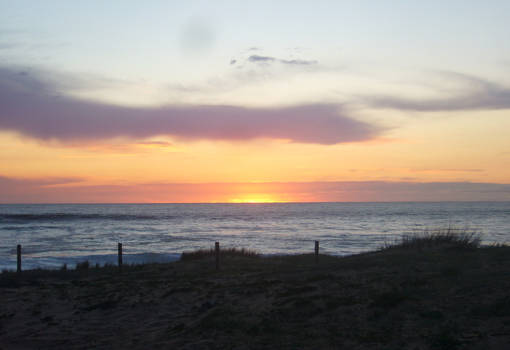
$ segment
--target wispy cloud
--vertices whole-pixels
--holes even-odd
[[[272,62],[276,60],[276,58],[268,56],[254,55],[252,55],[248,57],[248,61],[253,62]]]
[[[145,142],[140,142],[136,143],[139,145],[154,146],[166,147],[170,147],[174,146],[171,142],[163,141],[143,141]]]
[[[231,106],[187,106],[171,105],[155,108],[143,107],[133,108],[77,99],[66,95],[51,83],[46,81],[36,72],[28,73],[11,69],[0,68],[0,129],[13,131],[37,139],[67,141],[108,139],[118,137],[141,139],[159,135],[166,135],[181,139],[242,140],[261,138],[283,139],[301,143],[334,144],[348,142],[365,141],[376,138],[383,130],[381,127],[362,122],[347,115],[339,106],[330,104],[315,104],[290,107],[254,108]]]
[[[282,59],[278,61],[284,64],[295,65],[311,65],[316,64],[319,62],[316,60],[306,60],[296,59],[288,60]]]
[[[38,187],[40,188],[43,187],[63,185],[75,184],[84,180],[82,178],[70,177],[56,177],[32,178],[24,178],[8,177],[0,175],[0,184],[3,186]]]
[[[468,168],[464,169],[460,168],[456,169],[457,168],[446,168],[440,169],[442,168],[436,169],[412,169],[414,168],[408,170],[415,172],[484,172],[484,169],[472,168]]]
[[[277,62],[288,65],[311,65],[319,63],[317,62],[319,61],[313,60],[291,59],[290,60],[286,59],[281,59],[274,57],[270,56],[252,55],[248,57],[248,61],[260,63]]]
[[[93,157],[94,154],[125,155],[141,154],[148,153],[155,149],[168,152],[180,152],[180,149],[171,142],[163,141],[154,141],[150,140],[137,142],[130,140],[96,140],[92,142],[85,141],[72,142],[66,142],[65,146],[68,148],[79,148],[81,151],[80,155],[75,154],[68,156],[61,156],[64,158],[69,158],[76,159],[77,157],[86,158]],[[61,147],[61,143],[47,142],[42,142],[46,146],[54,146]]]
[[[421,99],[411,99],[387,96],[373,96],[363,99],[370,105],[377,107],[388,108],[402,110],[425,111],[444,111],[467,110],[485,110],[510,109],[510,88],[488,80],[473,76],[460,73],[450,72],[441,72],[440,74],[446,79],[452,80],[458,83],[458,92],[452,94],[443,98]]]

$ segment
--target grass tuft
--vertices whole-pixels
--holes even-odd
[[[446,248],[469,249],[480,248],[481,237],[478,231],[467,228],[461,228],[449,227],[445,229],[425,229],[422,231],[403,235],[400,241],[396,243],[384,246],[383,249],[412,249],[435,248],[439,247]]]
[[[86,261],[80,262],[76,264],[76,270],[88,270],[89,268],[89,262],[87,259]]]
[[[255,251],[242,248],[241,249],[235,248],[227,248],[225,249],[220,249],[220,255],[222,258],[227,257],[234,257],[257,258],[261,255]],[[181,254],[180,261],[189,261],[202,259],[216,256],[215,255],[215,249],[200,249],[194,251],[188,252],[184,252]]]

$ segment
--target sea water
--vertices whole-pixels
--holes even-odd
[[[251,249],[263,254],[292,254],[313,252],[315,239],[320,241],[321,254],[346,255],[374,250],[396,241],[403,235],[426,229],[454,227],[475,230],[482,234],[482,244],[503,243],[510,242],[510,202],[467,202],[407,203],[283,203],[261,204],[74,204],[0,205],[0,269],[16,269],[16,244],[22,244],[23,268],[58,268],[65,263],[69,266],[87,260],[93,264],[116,263],[117,242],[123,242],[124,263],[162,262],[176,260],[183,251],[190,251],[201,248],[211,248],[217,240],[224,247],[234,247]]]

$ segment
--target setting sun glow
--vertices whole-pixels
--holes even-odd
[[[231,199],[230,202],[233,203],[282,203],[286,202],[286,201],[278,199],[271,195],[263,194],[256,194],[252,195],[247,195],[236,198]]]

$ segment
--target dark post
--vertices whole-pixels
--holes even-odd
[[[316,263],[318,262],[319,252],[319,241],[315,241],[315,259]]]
[[[17,246],[17,272],[20,273],[21,271],[21,246],[19,243]]]
[[[118,264],[119,272],[122,268],[122,243],[118,243]]]
[[[220,249],[219,242],[215,242],[215,250],[216,266],[216,270],[219,270],[220,256]]]

